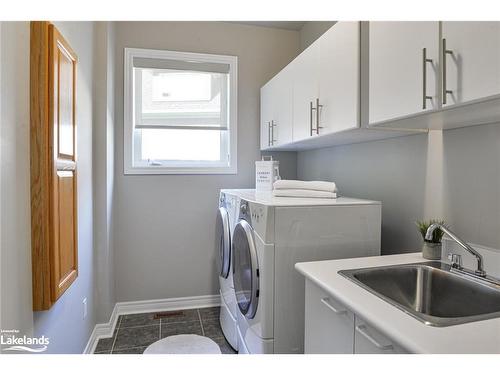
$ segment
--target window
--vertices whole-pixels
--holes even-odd
[[[236,173],[236,131],[237,57],[230,56],[125,48],[124,94],[124,166],[125,174],[225,174]]]

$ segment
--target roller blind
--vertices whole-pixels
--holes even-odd
[[[187,61],[168,59],[149,58],[139,57],[133,57],[133,66],[136,68],[155,69],[176,70],[190,71],[214,73],[219,73],[228,74],[230,68],[229,64],[205,62]]]
[[[175,60],[171,59],[145,58],[133,57],[134,71],[135,129],[153,128],[223,130],[227,130],[229,105],[228,96],[229,64]]]

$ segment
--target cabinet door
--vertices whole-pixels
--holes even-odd
[[[402,354],[407,352],[398,345],[362,320],[356,315],[355,320],[354,354]]]
[[[316,128],[316,114],[314,109],[316,106],[316,102],[319,98],[318,72],[319,62],[319,43],[313,43],[304,51],[290,64],[293,73],[293,140],[296,141],[311,137],[311,128]]]
[[[292,135],[293,125],[292,121],[293,91],[293,79],[291,67],[285,67],[274,79],[272,94],[273,113],[271,134],[273,138],[272,146],[280,145],[292,142]]]
[[[457,104],[494,95],[500,94],[500,22],[442,22],[442,36],[445,41],[446,49],[451,52],[442,56],[443,78],[443,88],[452,91],[446,95],[446,100],[443,100],[443,105]]]
[[[359,58],[360,44],[360,27],[359,22],[338,22],[319,38],[320,52],[319,69],[320,83],[320,90],[319,94],[320,102],[320,125],[319,134],[336,132],[359,126],[360,62]]]
[[[273,92],[273,79],[261,88],[261,109],[260,107],[261,114],[260,127],[261,125],[260,144],[261,150],[267,149],[271,146],[270,137],[270,124],[273,116],[272,112],[273,102],[272,104]]]
[[[439,22],[369,22],[369,122],[373,123],[419,113],[424,111],[438,108],[438,64],[439,50],[437,41],[439,33]],[[425,47],[427,59],[432,59],[432,62],[424,62],[423,50]],[[424,99],[425,95],[431,99]]]
[[[354,315],[341,304],[310,281],[306,280],[305,301],[305,354],[352,354],[354,343]]]
[[[75,95],[77,58],[69,45],[55,27],[47,22],[31,22],[30,68],[31,72],[31,204],[32,226],[32,260],[33,310],[48,310],[54,303],[70,286],[78,276],[77,187],[76,130],[76,99]]]
[[[49,111],[53,131],[51,139],[53,146],[53,204],[54,220],[52,224],[54,257],[52,266],[53,288],[53,296],[54,300],[58,299],[77,277],[77,252],[76,175],[76,157],[75,148],[76,134],[75,111],[76,55],[55,27],[50,24],[49,31],[51,49],[48,56],[51,60],[50,75],[50,84],[52,84],[52,107]]]

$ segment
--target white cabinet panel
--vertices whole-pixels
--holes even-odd
[[[319,72],[320,80],[319,84],[320,112],[320,127],[319,134],[325,134],[344,130],[359,126],[360,72],[360,22],[338,22],[318,39],[320,48]]]
[[[451,52],[442,57],[446,62],[446,88],[452,92],[446,95],[446,105],[461,103],[494,95],[500,94],[500,22],[442,22],[442,36],[446,41],[446,49]]]
[[[354,346],[354,314],[310,281],[306,279],[305,304],[305,354],[352,354]]]
[[[407,353],[405,350],[375,329],[356,316],[355,319],[354,354],[400,354]]]
[[[291,70],[287,66],[265,85],[261,89],[261,149],[265,149],[283,144],[292,142],[292,79]]]
[[[292,142],[292,129],[293,125],[292,120],[293,96],[293,79],[291,67],[285,67],[274,79],[274,88],[271,100],[273,104],[272,134],[274,138],[272,144],[273,146],[280,145]]]
[[[316,115],[315,111],[311,114],[311,105],[316,107],[316,101],[319,97],[319,71],[318,67],[319,61],[319,43],[313,43],[304,51],[289,65],[293,73],[293,140],[296,141],[311,137],[311,126],[316,124]],[[311,125],[311,116],[313,123]]]
[[[438,64],[439,50],[437,41],[439,37],[439,22],[370,22],[369,27],[369,122],[374,123],[438,108]],[[428,60],[432,58],[432,62],[423,63],[423,51],[425,47]],[[424,110],[424,94],[433,98],[426,101]],[[426,75],[426,80],[424,86],[424,66]]]
[[[272,100],[274,83],[272,79],[265,85],[261,89],[261,101],[260,110],[261,114],[260,127],[261,131],[260,138],[260,146],[262,150],[270,147],[270,122],[272,119],[272,109],[273,105]]]

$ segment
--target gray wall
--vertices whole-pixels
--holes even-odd
[[[30,335],[33,330],[31,275],[30,208],[30,171],[29,148],[29,24],[25,22],[1,22],[0,41],[1,52],[0,77],[0,92],[1,118],[0,122],[1,152],[0,162],[1,174],[1,224],[0,263],[1,267],[0,329],[18,329],[21,335]]]
[[[115,66],[114,41],[114,25],[109,22],[97,22],[95,30],[94,87],[94,98],[93,102],[94,110],[93,152],[94,192],[94,237],[96,282],[98,286],[95,293],[96,301],[96,317],[98,322],[107,322],[115,304],[114,276],[113,229],[114,163],[114,73]]]
[[[78,197],[78,277],[72,285],[48,311],[34,313],[34,326],[36,336],[44,335],[50,339],[49,353],[82,353],[96,322],[95,315],[94,292],[95,285],[94,276],[93,215],[93,196],[92,145],[94,73],[93,69],[94,43],[94,24],[90,22],[56,22],[56,26],[74,50],[78,57],[77,74],[77,119]],[[88,313],[87,318],[83,320],[83,308],[82,301],[87,297]]]
[[[335,21],[309,21],[304,24],[299,33],[300,35],[300,48],[302,52],[305,49],[317,39],[331,27],[337,22]]]
[[[2,27],[1,60],[1,188],[1,235],[1,318],[0,325],[2,329],[18,329],[21,334],[40,336],[44,335],[50,339],[48,353],[82,353],[95,323],[94,284],[93,209],[92,143],[93,89],[93,45],[94,25],[89,22],[55,23],[79,57],[77,74],[78,174],[78,229],[79,275],[74,283],[49,311],[33,313],[31,290],[30,197],[29,136],[29,22],[3,22]],[[88,315],[84,320],[82,301],[86,297],[88,304]]]
[[[423,218],[441,217],[447,221],[453,230],[470,242],[499,249],[500,244],[500,136],[500,123],[445,131],[434,131],[427,135],[416,135],[374,142],[323,149],[298,153],[298,177],[305,180],[322,179],[336,181],[342,195],[382,200],[382,250],[384,254],[417,251],[421,246],[421,239],[415,228],[414,221]]]
[[[227,23],[205,22],[117,22],[116,28],[116,127],[115,224],[114,228],[116,297],[118,301],[154,299],[218,294],[218,283],[215,262],[214,230],[218,193],[220,188],[246,188],[254,186],[254,161],[260,159],[259,144],[259,88],[295,57],[299,51],[299,32]],[[123,168],[123,47],[147,48],[234,55],[238,55],[238,175],[168,175],[124,176]],[[282,157],[282,170],[290,173],[284,177],[295,178],[295,154]]]

